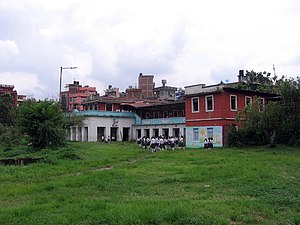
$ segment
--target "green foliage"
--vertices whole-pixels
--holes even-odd
[[[0,124],[2,124],[6,126],[10,126],[14,125],[15,121],[15,109],[12,95],[8,93],[5,93],[0,95]]]
[[[280,98],[275,102],[270,101],[267,105],[265,112],[259,112],[259,103],[258,99],[255,99],[252,104],[243,109],[237,116],[237,120],[243,124],[242,128],[238,131],[233,131],[229,133],[229,145],[236,146],[257,144],[255,145],[261,145],[270,144],[274,146],[277,143],[293,145],[300,145],[300,127],[300,78],[295,79],[293,78],[286,78],[282,76],[281,80],[276,77],[271,78],[269,73],[265,76],[266,73],[257,73],[253,71],[249,72],[247,70],[248,81],[246,84],[242,84],[236,87],[238,88],[245,89],[250,89],[250,85],[259,84],[257,90],[263,92],[276,93],[280,94]]]
[[[289,144],[294,145],[300,145],[300,139],[299,141],[300,133],[300,79],[299,77],[296,79],[289,79],[281,80],[280,84],[277,89],[281,92],[282,99],[280,103],[282,108],[280,133],[279,134],[279,139],[281,143]]]
[[[57,147],[61,146],[65,144],[65,131],[64,127],[65,121],[63,113],[59,104],[51,100],[38,101],[40,102],[30,101],[25,102],[18,108],[18,125],[21,130],[24,134],[28,135],[29,141],[33,147],[40,149],[46,147]]]
[[[14,147],[12,146],[16,146],[20,144],[22,140],[21,136],[16,126],[4,126],[4,125],[0,123],[0,145],[8,149]]]

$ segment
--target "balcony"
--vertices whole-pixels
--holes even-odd
[[[142,119],[141,122],[140,126],[141,125],[162,125],[167,124],[165,125],[172,124],[185,124],[185,117],[171,117],[169,118],[164,118],[148,119]]]

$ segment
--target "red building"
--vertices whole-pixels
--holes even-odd
[[[189,86],[185,87],[185,96],[186,100],[185,104],[186,120],[186,141],[187,147],[203,147],[204,141],[206,139],[211,139],[215,147],[216,146],[224,146],[226,143],[229,130],[231,126],[239,126],[235,119],[237,112],[253,101],[254,97],[257,97],[260,101],[260,111],[264,110],[269,97],[275,97],[277,95],[255,91],[238,89],[234,87],[234,83],[228,84],[221,83],[220,84],[208,86],[201,84]]]
[[[11,95],[13,99],[13,103],[16,107],[17,105],[17,101],[18,97],[17,92],[18,91],[14,90],[14,85],[10,85],[0,84],[0,97],[3,94],[7,93],[11,94]]]
[[[142,94],[141,92],[142,97],[146,98],[150,98],[153,97],[153,89],[154,85],[153,78],[154,80],[154,75],[143,75],[141,72],[138,78],[138,88],[142,90]]]

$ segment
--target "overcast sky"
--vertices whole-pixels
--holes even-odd
[[[161,79],[167,79],[167,85],[178,87],[201,83],[214,84],[223,81],[236,81],[239,69],[273,72],[274,63],[277,75],[285,75],[295,77],[300,75],[300,1],[296,0],[183,0],[104,0],[0,0],[0,84],[12,84],[19,93],[40,99],[51,98],[57,99],[59,91],[59,75],[60,67],[77,66],[77,70],[63,70],[63,85],[77,80],[84,85],[95,86],[101,95],[109,84],[123,91],[130,85],[136,86],[139,73],[155,75],[156,86],[161,86]]]

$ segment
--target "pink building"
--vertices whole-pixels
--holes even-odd
[[[97,95],[96,87],[83,86],[78,83],[80,82],[75,80],[73,84],[69,84],[67,85],[68,91],[66,91],[62,92],[60,97],[63,110],[66,111],[72,111],[76,109],[80,111],[84,110],[82,103],[85,100]]]

